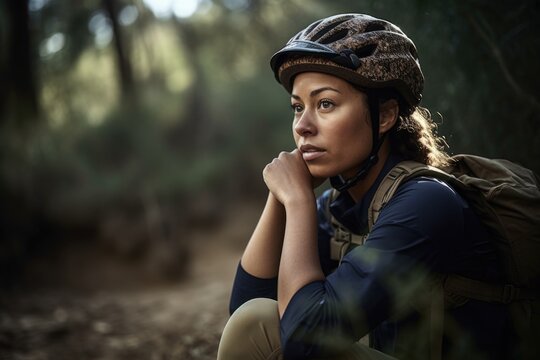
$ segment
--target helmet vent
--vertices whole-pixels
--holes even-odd
[[[310,40],[315,42],[325,35],[326,34],[344,22],[350,20],[350,16],[346,18],[335,22],[331,24],[330,24],[322,29],[317,33],[313,36],[312,36]]]
[[[340,29],[342,30],[337,31],[325,38],[320,40],[320,43],[325,44],[333,43],[334,42],[340,40],[344,38],[348,35],[349,31],[347,28]]]
[[[370,44],[365,46],[364,46],[357,49],[353,52],[359,57],[357,58],[365,58],[371,56],[375,51],[377,47],[377,44]]]
[[[364,31],[364,33],[372,32],[377,31],[382,31],[386,30],[386,26],[384,24],[377,22],[370,22],[366,27]]]
[[[303,31],[304,34],[308,34],[316,28],[323,20],[321,19],[311,24],[308,28]]]

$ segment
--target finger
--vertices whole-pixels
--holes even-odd
[[[296,157],[302,157],[302,155],[299,149],[296,148],[290,153]]]

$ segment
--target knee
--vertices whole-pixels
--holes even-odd
[[[279,316],[277,304],[275,300],[264,298],[257,298],[248,301],[239,307],[231,316],[226,326],[225,331],[230,327],[234,327],[237,332],[242,332],[248,334],[265,324],[279,324]]]
[[[225,327],[221,338],[218,350],[218,359],[247,359],[260,358],[256,354],[260,355],[265,354],[271,354],[277,349],[279,349],[279,316],[277,304],[275,300],[259,298],[250,300],[241,306],[232,314]]]

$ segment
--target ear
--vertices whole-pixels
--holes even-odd
[[[394,99],[390,99],[380,104],[380,108],[379,115],[380,113],[379,126],[379,133],[382,134],[390,130],[395,124],[397,120],[399,113],[399,107],[398,102]]]

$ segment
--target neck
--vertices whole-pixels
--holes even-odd
[[[387,138],[379,149],[378,156],[378,160],[376,164],[370,169],[366,177],[355,185],[348,189],[349,194],[353,199],[356,202],[360,201],[364,196],[373,184],[382,170],[387,159],[388,159],[390,152],[390,146]]]

